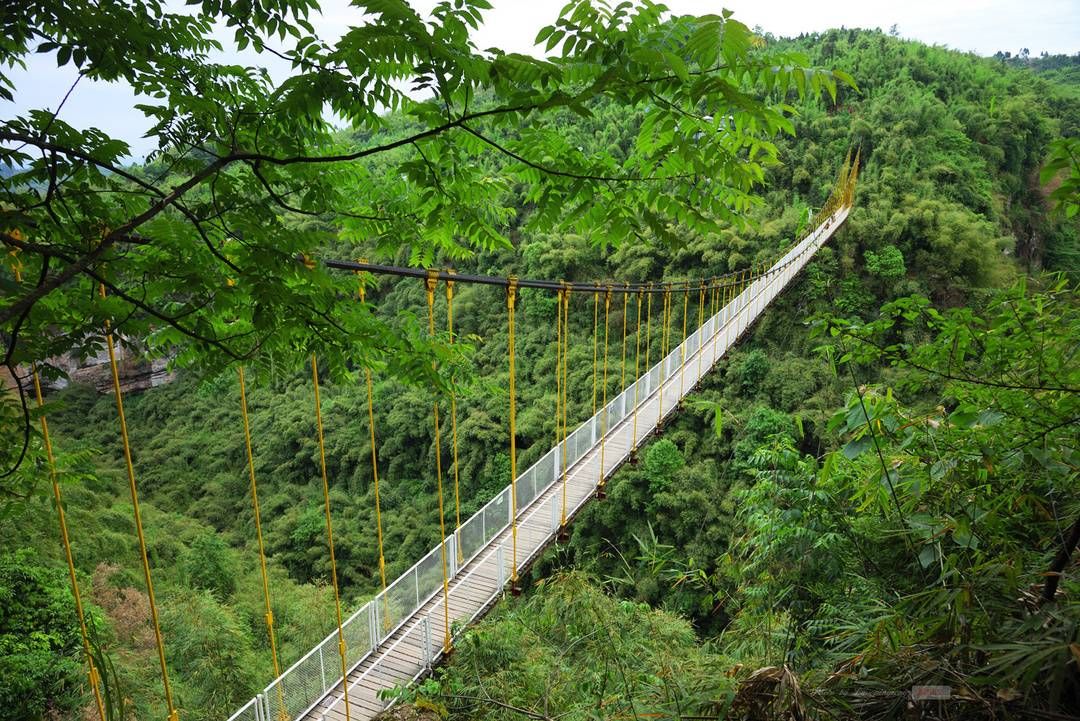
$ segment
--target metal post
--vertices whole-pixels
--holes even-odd
[[[414,566],[413,572],[415,595],[416,602],[416,606],[419,607],[420,605],[419,581],[418,576],[418,572]]]
[[[258,694],[255,698],[254,712],[255,714],[255,721],[263,721],[264,717],[262,706],[263,699],[261,694]]]
[[[378,611],[378,604],[383,594],[378,594],[373,601],[368,604],[369,607],[368,618],[370,646],[372,650],[377,647],[381,640],[379,636]]]
[[[496,562],[498,569],[497,577],[499,586],[501,589],[505,584],[505,572],[504,549],[504,544],[500,543],[496,551]]]
[[[326,673],[322,645],[318,646],[319,653],[320,669],[322,684],[321,688],[324,692],[327,690],[327,686]]]
[[[430,616],[425,615],[422,621],[422,625],[424,641],[424,663],[425,667],[430,668],[433,660],[433,655]]]
[[[263,721],[271,721],[270,707],[269,702],[269,695],[263,695],[262,700],[264,705],[263,712]],[[284,708],[279,711],[279,716],[284,716],[286,711]],[[283,695],[279,697],[283,703]]]
[[[456,538],[457,531],[455,531],[452,535],[448,537],[448,541],[447,555],[449,563],[449,576],[451,579],[455,577],[457,573],[457,536]]]
[[[486,533],[486,508],[481,510],[480,514],[481,520],[481,533],[482,541],[485,545],[488,540]]]
[[[558,481],[560,474],[562,447],[561,443],[557,441],[553,456],[553,473],[552,482]]]

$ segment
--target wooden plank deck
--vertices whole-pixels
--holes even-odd
[[[680,367],[646,398],[639,400],[636,416],[636,439],[634,413],[629,413],[566,471],[565,478],[548,485],[526,507],[518,509],[516,554],[510,526],[494,536],[454,574],[448,585],[450,623],[470,623],[483,615],[507,588],[513,567],[524,569],[533,562],[548,545],[556,541],[564,490],[567,518],[571,519],[595,493],[602,478],[606,480],[657,427],[661,419],[676,411],[680,402],[750,326],[768,304],[801,269],[814,252],[843,224],[848,211],[842,210],[807,238],[798,263],[783,266],[769,284],[762,280],[751,285],[747,303],[737,310],[730,304],[715,317],[716,332],[704,339],[696,350],[679,359]],[[347,721],[343,690],[348,689],[349,721],[367,721],[388,705],[379,692],[418,679],[439,659],[445,630],[444,597],[441,588],[350,670],[345,680],[334,685],[302,718],[306,721]],[[255,706],[255,721],[267,721],[265,713]]]

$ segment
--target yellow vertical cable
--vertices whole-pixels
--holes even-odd
[[[378,564],[383,601],[383,627],[386,632],[392,627],[388,600],[385,593],[387,585],[381,510],[380,482],[378,470],[377,451],[374,427],[373,398],[373,379],[370,367],[365,367],[365,376],[369,422],[369,440],[371,447],[371,456],[376,523],[378,555]],[[366,303],[366,288],[362,279],[359,285],[359,296],[361,303]]]
[[[699,333],[699,337],[697,343],[697,354],[698,358],[697,367],[697,376],[699,384],[701,379],[701,366],[703,354],[703,337],[701,333],[703,328],[705,303],[706,285],[705,281],[702,281],[699,292],[699,302],[698,325],[697,329]]]
[[[740,296],[744,293],[747,287],[747,271],[745,268],[740,274],[738,294]],[[742,311],[745,306],[745,300],[740,301],[739,314],[741,316],[743,315]],[[741,334],[737,326],[737,333]]]
[[[458,443],[456,415],[456,393],[452,388],[450,397],[451,403],[452,451],[456,526],[455,524],[455,546],[458,564],[464,563],[464,558],[459,535],[461,524],[459,482]],[[450,345],[454,345],[453,316],[453,296],[454,280],[446,280],[446,291],[448,327]]]
[[[646,372],[651,372],[651,367],[650,363],[651,353],[651,310],[653,295],[651,282],[646,292],[647,296],[646,321],[646,351],[645,368]]]
[[[79,624],[84,654],[87,665],[88,678],[101,721],[106,721],[104,706],[99,685],[100,679],[98,671],[94,664],[87,626],[70,541],[58,478],[58,474],[46,417],[43,411],[44,404],[39,375],[35,364],[31,363],[31,373],[38,407],[45,451],[63,545]],[[14,272],[16,283],[22,283],[21,269],[17,257],[14,261]]]
[[[690,283],[687,280],[684,285],[684,301],[682,325],[682,337],[683,341],[680,345],[680,391],[679,402],[681,408],[682,399],[685,392],[684,385],[685,366],[687,327],[688,305]]]
[[[627,306],[629,298],[628,282],[627,289],[623,294],[622,325],[622,343],[621,366],[621,373],[619,391],[622,392],[626,387],[626,369],[627,333]]]
[[[261,514],[257,491],[257,482],[254,466],[244,369],[242,365],[237,366],[246,456],[248,468],[256,534],[265,612],[264,620],[267,628],[275,680],[281,675],[270,595],[268,573],[263,534],[261,526]],[[281,716],[285,715],[284,692],[279,683],[277,689]]]
[[[331,566],[331,577],[335,600],[335,607],[338,637],[338,646],[342,676],[343,702],[347,721],[351,719],[347,662],[347,652],[343,629],[343,624],[340,595],[336,566],[336,560],[333,536],[329,490],[323,427],[321,412],[321,399],[316,357],[313,352],[311,360],[316,426],[324,500],[324,507]]]
[[[516,277],[510,277],[507,290],[508,330],[509,392],[509,418],[511,489],[512,511],[512,567],[511,580],[515,587],[518,580],[517,561],[517,512],[516,481],[517,477],[516,466],[516,381],[515,358],[515,312],[517,281]]]
[[[593,370],[592,412],[595,417],[597,410],[597,396],[598,364],[598,333],[599,291],[594,291],[594,307]]]
[[[599,461],[600,459],[598,488],[601,494],[605,485],[604,470],[605,442],[606,438],[608,417],[607,406],[607,382],[609,338],[609,316],[612,287],[608,286],[605,295],[604,332],[603,377],[603,399],[601,409],[601,428]]]
[[[440,425],[439,418],[438,398],[436,397],[433,404],[434,440],[437,477],[437,489],[440,527],[440,547],[441,551],[444,618],[444,630],[443,649],[444,653],[449,653],[452,645],[449,617],[448,564],[446,548],[446,535],[443,486],[442,479]],[[438,280],[438,271],[429,271],[426,281],[426,292],[429,326],[429,336],[433,338],[435,334],[434,317],[434,294]],[[433,371],[437,366],[433,359],[432,364]]]
[[[560,527],[565,528],[567,519],[566,514],[568,451],[568,412],[567,408],[568,402],[568,368],[570,337],[568,318],[571,289],[568,284],[564,289],[562,300],[563,346],[562,377],[561,389],[562,395],[562,438],[563,448],[561,456],[562,464],[562,506]]]
[[[718,315],[723,309],[723,293],[724,285],[722,279],[714,285],[713,294],[713,305],[712,309],[714,318],[716,323],[720,322]],[[713,348],[712,359],[715,364],[717,356],[717,346],[721,330],[723,326],[717,325],[713,330]]]
[[[119,420],[126,469],[142,563],[161,673],[169,721],[178,721],[178,712],[174,704],[165,658],[165,654],[143,528],[131,452],[130,443],[119,378],[119,374],[110,322],[105,320],[105,335],[113,382],[114,392]],[[105,284],[99,284],[100,298],[105,299]]]
[[[631,456],[636,455],[637,443],[637,424],[639,397],[640,365],[640,347],[641,325],[642,297],[644,293],[644,288],[639,288],[636,294],[636,311],[635,340],[634,383],[633,418],[632,425]]]
[[[670,301],[671,289],[670,285],[665,285],[663,293],[662,318],[660,358],[659,391],[659,414],[657,424],[658,428],[663,425],[664,411],[663,398],[666,381],[666,365],[668,350],[667,350],[670,316]]]
[[[556,308],[557,312],[556,325],[556,367],[555,371],[556,381],[555,434],[555,447],[562,447],[560,452],[561,468],[565,470],[565,445],[564,440],[565,434],[562,422],[562,379],[563,345],[562,331],[563,327],[562,313],[564,289],[560,288],[556,294]],[[563,471],[562,478],[564,484],[562,496],[561,525],[565,525],[565,503],[566,499],[565,488],[565,471]]]

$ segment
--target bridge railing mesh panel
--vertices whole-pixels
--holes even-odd
[[[261,698],[257,697],[252,699],[246,704],[229,717],[228,721],[262,721],[261,716]]]
[[[509,523],[510,495],[510,490],[508,486],[494,498],[481,512],[484,516],[485,529],[488,541],[498,535]]]
[[[416,580],[416,594],[412,600],[412,607],[408,610],[408,615],[421,606],[430,597],[436,593],[441,592],[443,576],[442,546],[437,546],[413,568]],[[448,554],[453,553],[448,544],[447,549]],[[447,564],[450,562],[448,557]]]
[[[716,343],[716,352],[722,353],[800,269],[828,236],[823,225],[799,244],[768,276],[753,283],[686,339],[592,417],[576,428],[565,441],[566,467],[574,465],[595,448],[603,426],[610,432],[633,412],[635,397],[641,408],[665,381],[669,383],[679,373],[684,357],[688,360],[681,379],[664,389],[664,411],[669,414],[677,403],[680,384],[687,393],[699,377],[697,362],[688,359],[706,343]],[[438,545],[388,587],[386,591],[352,614],[343,625],[349,667],[356,664],[379,642],[387,638],[442,588],[442,547]],[[261,694],[237,711],[228,721],[292,721],[312,708],[341,680],[337,635],[335,631],[288,669]],[[464,523],[458,533],[447,538],[448,570],[454,569],[456,543],[460,545],[460,558],[467,563],[508,527],[512,492],[509,485]],[[563,462],[553,448],[518,478],[517,506],[522,512],[558,477]],[[420,648],[436,625],[441,635],[441,619],[406,626],[412,645]],[[639,417],[638,440],[650,433],[656,421],[654,404],[652,413]],[[626,448],[612,449],[604,462],[609,468],[619,461]],[[506,572],[509,559],[496,553],[489,561],[496,569],[501,562]],[[630,440],[628,430],[612,436],[623,445]],[[842,223],[845,211],[840,211],[825,224]],[[713,362],[712,349],[706,347],[704,361]],[[654,336],[652,350],[659,351],[659,338]],[[794,265],[780,267],[796,258]],[[708,369],[702,363],[701,374]]]
[[[477,512],[462,525],[457,535],[460,556],[463,562],[468,562],[486,543],[484,523],[484,516],[483,512]]]

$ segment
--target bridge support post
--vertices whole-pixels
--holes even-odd
[[[449,563],[449,577],[452,579],[456,577],[458,569],[457,556],[457,530],[447,538],[447,559]]]
[[[368,604],[368,619],[370,646],[372,650],[378,647],[381,640],[379,636],[378,612],[378,604],[381,594]]]
[[[256,721],[265,721],[266,717],[263,707],[263,698],[262,694],[257,694],[255,700],[255,706],[254,706]]]
[[[425,615],[422,621],[424,657],[423,659],[425,668],[430,669],[433,661],[433,653],[430,616]]]
[[[321,679],[321,687],[324,693],[327,689],[327,684],[325,664],[322,645],[320,643],[319,650],[319,656]]]
[[[551,482],[557,482],[560,476],[561,460],[562,447],[558,440],[554,448],[553,461],[553,472]]]

